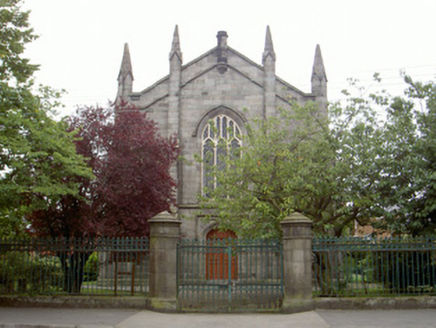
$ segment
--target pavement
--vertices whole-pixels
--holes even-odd
[[[0,328],[138,328],[151,327],[164,328],[169,327],[173,328],[198,327],[204,328],[219,327],[240,328],[275,327],[342,327],[393,327],[397,328],[412,327],[436,327],[436,309],[414,310],[362,310],[358,311],[340,310],[320,310],[295,314],[165,314],[149,311],[113,309],[65,309],[43,308],[16,308],[0,307]]]

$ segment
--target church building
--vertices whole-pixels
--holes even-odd
[[[315,101],[325,108],[327,104],[327,80],[320,47],[316,46],[311,82],[311,93],[302,91],[277,76],[275,70],[276,56],[269,27],[266,31],[265,45],[261,64],[256,63],[228,45],[228,34],[224,31],[218,31],[216,46],[188,63],[183,63],[178,29],[176,25],[169,57],[169,74],[141,91],[133,91],[133,73],[128,45],[126,43],[118,80],[117,102],[126,101],[143,111],[156,122],[163,136],[177,135],[182,158],[174,171],[178,182],[177,197],[177,215],[182,221],[182,235],[187,238],[206,238],[214,228],[211,224],[202,223],[197,197],[202,194],[205,186],[212,187],[214,182],[208,176],[206,168],[195,160],[195,156],[209,157],[214,165],[218,164],[218,144],[226,143],[228,148],[241,146],[246,123],[257,117],[269,117],[278,115],[278,108],[290,108],[292,100],[303,104],[307,101]],[[217,129],[210,129],[211,120]]]

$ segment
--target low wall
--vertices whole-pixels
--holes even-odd
[[[67,308],[89,308],[144,309],[148,308],[147,304],[148,300],[146,297],[115,297],[63,296],[0,296],[0,306],[5,307],[34,307]],[[335,310],[384,310],[417,309],[436,309],[436,296],[422,296],[418,297],[381,297],[359,298],[313,298],[314,309]]]
[[[12,295],[10,296],[0,296],[0,306],[5,307],[33,307],[56,308],[83,308],[106,309],[146,309],[147,297],[118,297],[74,296],[22,296]]]
[[[370,297],[366,298],[362,297],[356,298],[314,298],[314,306],[316,309],[337,310],[389,310],[412,309],[428,309],[432,308],[436,309],[436,296],[418,296],[416,297]]]

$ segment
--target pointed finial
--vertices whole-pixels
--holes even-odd
[[[327,81],[327,79],[321,51],[319,43],[316,47],[315,56],[313,66],[312,75],[312,79],[316,78],[321,79]]]
[[[266,35],[265,50],[270,50],[274,51],[273,46],[272,38],[270,28],[268,24],[267,28]]]
[[[120,70],[118,78],[118,81],[122,80],[129,74],[133,77],[132,67],[129,49],[128,43],[125,43],[124,47],[124,51],[122,61]]]
[[[267,57],[270,56],[274,61],[276,60],[276,56],[274,50],[271,33],[269,25],[267,27],[265,43],[265,47],[263,55],[263,64],[264,64]]]
[[[179,59],[181,63],[182,61],[182,54],[180,45],[180,41],[178,29],[178,25],[176,25],[175,28],[174,32],[173,37],[172,45],[169,57],[170,61],[175,54]]]

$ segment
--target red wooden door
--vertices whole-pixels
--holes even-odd
[[[237,258],[235,255],[231,256],[230,263],[229,262],[229,247],[208,247],[206,255],[206,279],[221,279],[225,280],[229,279],[229,266],[230,264],[231,279],[233,280],[237,279]],[[206,237],[207,241],[210,241],[210,245],[213,245],[213,241],[220,240],[228,239],[229,238],[236,239],[237,237],[235,233],[231,231],[220,231],[214,229],[209,232]],[[226,244],[222,244],[223,246]]]

